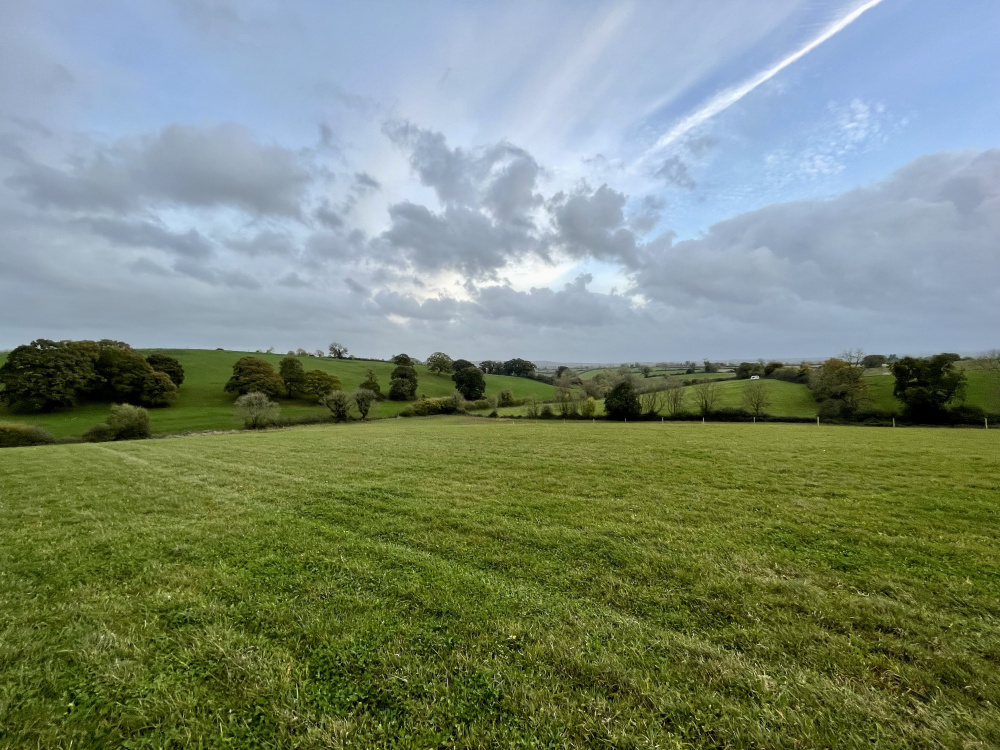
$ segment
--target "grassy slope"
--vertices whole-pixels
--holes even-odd
[[[222,390],[231,373],[234,361],[249,353],[207,350],[157,350],[176,356],[185,368],[185,380],[175,404],[169,408],[151,410],[152,425],[156,433],[172,433],[188,431],[233,429],[240,426],[233,413],[233,396]],[[79,435],[92,425],[105,420],[110,408],[108,404],[91,404],[53,414],[31,415],[11,414],[0,405],[0,420],[10,420],[41,425],[57,436]],[[395,368],[391,363],[328,359],[308,356],[299,358],[306,370],[319,369],[338,375],[347,391],[356,387],[365,379],[368,368],[376,369],[384,393],[388,393],[390,372]],[[487,375],[487,394],[494,394],[504,388],[509,388],[518,396],[534,394],[542,398],[551,398],[553,387],[539,382],[518,378]],[[431,397],[446,396],[455,389],[449,375],[432,374],[424,367],[418,366],[418,393]],[[294,415],[312,413],[323,414],[327,411],[309,400],[281,400],[283,415]],[[397,413],[407,404],[387,401],[378,406],[378,416],[390,416]],[[284,354],[252,354],[273,362],[276,370]],[[1,364],[7,355],[0,355]]]
[[[5,450],[0,463],[0,745],[7,747],[227,746],[246,747],[486,747],[991,747],[1000,739],[1000,547],[1000,434],[983,430],[885,430],[787,425],[566,424],[430,419],[128,443]]]
[[[980,407],[991,413],[1000,413],[1000,374],[980,369],[966,368],[967,387],[965,404]],[[902,412],[902,405],[893,394],[894,378],[870,371],[866,378],[869,388],[868,397],[871,408]]]

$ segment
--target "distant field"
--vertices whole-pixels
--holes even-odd
[[[232,365],[242,356],[257,356],[272,362],[276,369],[284,355],[208,350],[140,350],[147,354],[153,351],[162,351],[178,358],[185,369],[185,379],[175,404],[168,408],[150,410],[154,432],[161,434],[190,431],[235,429],[240,426],[233,413],[233,395],[225,392],[223,387],[232,373]],[[0,419],[41,425],[57,436],[77,436],[93,425],[106,419],[110,408],[109,404],[91,404],[56,413],[32,415],[13,414],[0,405]],[[384,394],[389,390],[389,376],[395,366],[390,363],[306,357],[299,357],[306,370],[319,369],[337,375],[347,391],[355,388],[365,379],[368,368],[376,369]],[[487,394],[492,395],[507,387],[520,397],[533,394],[544,399],[552,398],[553,388],[543,383],[521,378],[486,375]],[[448,396],[455,389],[450,375],[431,374],[424,366],[418,366],[418,393],[433,397]],[[300,399],[280,400],[283,415],[324,414],[326,410],[314,402]],[[392,416],[404,408],[406,403],[385,401],[379,405],[377,416]],[[0,365],[6,358],[6,354],[0,354]]]
[[[1000,374],[980,369],[966,368],[965,372],[967,380],[966,404],[979,407],[991,413],[1000,413]],[[895,377],[880,374],[870,370],[866,380],[869,386],[868,405],[874,408],[901,412],[903,407],[893,394]]]
[[[205,747],[873,748],[996,747],[1000,732],[1000,513],[1000,431],[715,424],[554,423],[432,418],[124,443],[8,449],[0,457],[0,744],[10,748]]]

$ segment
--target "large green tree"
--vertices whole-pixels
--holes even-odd
[[[224,387],[225,391],[242,395],[247,393],[258,392],[273,398],[282,394],[285,390],[283,381],[270,362],[256,357],[248,356],[240,359],[233,365],[233,374]]]
[[[340,379],[336,376],[321,370],[316,369],[305,374],[302,391],[320,400],[329,393],[342,390],[342,384]]]
[[[455,382],[456,388],[467,400],[476,400],[481,398],[485,392],[486,384],[483,372],[478,367],[466,367],[456,371],[452,376],[452,380]]]
[[[824,362],[820,368],[812,373],[810,386],[817,401],[830,401],[839,402],[842,408],[852,411],[857,409],[867,394],[867,385],[865,381],[863,368],[839,358],[830,358]]]
[[[432,372],[442,374],[447,373],[452,371],[454,367],[454,363],[450,356],[442,352],[435,352],[427,358],[426,363],[427,368]]]
[[[638,418],[641,413],[641,402],[631,379],[623,379],[610,390],[605,398],[605,411],[608,417],[612,419]]]
[[[945,419],[948,403],[959,401],[964,397],[966,378],[964,371],[956,367],[954,355],[940,354],[931,357],[923,358],[904,357],[893,364],[892,370],[895,377],[894,394],[904,405],[904,413],[910,419],[923,422],[937,422]]]
[[[395,368],[391,374],[391,378],[389,394],[390,399],[396,401],[407,401],[412,400],[416,397],[417,383],[417,375],[415,370],[412,366],[404,365],[400,365]]]
[[[288,398],[292,398],[295,392],[304,392],[306,380],[306,375],[301,360],[296,357],[285,356],[279,363],[279,374],[283,381]]]
[[[95,370],[96,344],[91,347],[82,346],[82,342],[62,342],[40,339],[19,347],[10,352],[6,361],[0,369],[0,381],[3,385],[0,398],[12,407],[33,411],[40,411],[75,405],[81,396],[94,388],[100,380]]]

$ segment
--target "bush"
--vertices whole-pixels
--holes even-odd
[[[151,425],[148,411],[144,408],[128,404],[116,404],[111,407],[111,412],[107,420],[108,425],[112,431],[114,440],[145,439],[151,437]]]
[[[7,447],[19,447],[52,444],[56,441],[53,436],[41,427],[17,423],[0,423],[0,448]]]
[[[498,406],[511,406],[515,405],[515,399],[511,390],[509,389],[502,389],[498,395]]]
[[[590,397],[581,403],[580,408],[580,415],[586,418],[593,418],[596,413],[596,400],[592,397]]]
[[[245,429],[261,429],[277,422],[280,415],[280,406],[270,400],[267,394],[259,392],[251,392],[238,397],[234,404],[236,414],[242,421]]]
[[[342,384],[340,378],[319,369],[310,371],[303,377],[303,384],[301,390],[305,393],[314,397],[318,400],[322,398],[329,393],[342,390]]]
[[[82,441],[90,443],[96,443],[112,441],[114,438],[114,430],[106,422],[96,424],[84,432],[82,436]]]
[[[320,399],[320,403],[330,411],[334,421],[338,422],[347,421],[350,416],[350,410],[354,402],[353,398],[348,394],[340,390],[329,392]]]
[[[541,409],[538,415],[542,419],[551,419],[555,416],[554,412],[552,408],[549,404],[544,404]]]
[[[641,413],[641,404],[630,379],[624,379],[611,389],[605,399],[605,411],[610,419],[619,419],[638,418]]]
[[[363,421],[367,417],[373,404],[377,402],[377,394],[369,390],[362,388],[358,388],[352,395],[356,407]]]
[[[233,374],[224,387],[225,391],[244,395],[257,392],[262,393],[270,397],[277,397],[285,391],[284,383],[269,361],[259,358],[247,356],[240,359],[233,365]]]

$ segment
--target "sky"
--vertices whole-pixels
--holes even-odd
[[[421,358],[440,349],[455,357],[590,362],[824,357],[852,348],[879,353],[977,352],[1000,347],[1000,7],[994,0],[770,0],[766,3],[728,0],[362,2],[231,0],[6,0],[0,32],[0,350],[38,339],[114,338],[141,347],[313,350],[340,341],[356,356],[387,357],[402,350]]]

